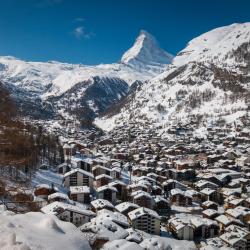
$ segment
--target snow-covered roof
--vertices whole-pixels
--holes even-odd
[[[145,197],[152,199],[154,198],[147,192],[140,190],[138,191],[134,191],[136,192],[131,193],[131,197],[133,197],[133,199],[138,199],[144,196]]]
[[[208,200],[204,202],[201,204],[208,207],[210,206],[213,205],[218,205],[213,201]]]
[[[108,189],[114,192],[118,192],[116,188],[112,186],[106,185],[99,187],[96,189],[97,193],[103,192],[103,191]]]
[[[65,178],[77,172],[78,172],[93,179],[94,179],[94,175],[91,173],[87,171],[77,168],[75,169],[74,169],[64,174],[64,178]]]
[[[234,246],[237,242],[242,241],[247,242],[247,240],[241,237],[240,236],[238,233],[231,232],[227,232],[221,235],[220,236],[220,237],[223,241],[227,243],[231,246]]]
[[[88,216],[95,216],[95,213],[89,210],[82,209],[79,207],[74,205],[68,204],[61,202],[56,202],[58,201],[51,203],[41,209],[42,212],[46,214],[52,215],[56,215],[61,213],[64,210],[70,211],[81,214]]]
[[[218,211],[213,209],[207,209],[202,212],[202,213],[210,217],[211,216],[218,214]]]
[[[70,186],[70,194],[75,194],[86,193],[90,193],[90,188],[87,186]]]
[[[161,218],[156,211],[152,210],[148,208],[143,207],[139,207],[141,208],[138,208],[128,213],[128,217],[129,215],[130,220],[134,220],[141,217],[142,216],[146,214],[147,214],[155,218],[156,219],[160,220]]]
[[[188,190],[184,191],[180,189],[176,188],[174,190],[173,188],[170,192],[171,196],[178,195],[178,194],[181,195],[191,198],[195,191],[191,192],[191,190]]]
[[[233,220],[225,215],[221,215],[217,217],[216,216],[215,220],[222,224],[226,226],[230,224]]]
[[[190,220],[191,224],[195,226],[196,228],[204,225],[207,226],[216,225],[217,227],[218,223],[216,221],[209,219],[205,218],[201,218],[195,217]]]
[[[168,201],[166,199],[159,195],[157,195],[154,199],[155,203],[157,203],[162,201],[166,203],[168,203]]]
[[[211,194],[216,192],[216,191],[210,188],[205,188],[201,190],[200,193],[207,195],[211,195]]]
[[[105,239],[108,239],[109,241],[113,241],[117,239],[124,239],[128,236],[128,232],[123,228],[116,223],[109,219],[109,218],[101,216],[97,216],[90,221],[92,222],[86,223],[80,227],[80,230],[83,232],[91,232],[95,234],[100,237],[100,236]]]
[[[128,227],[129,225],[129,224],[128,220],[126,216],[119,212],[113,212],[109,210],[105,209],[104,209],[97,211],[97,217],[101,217],[109,219],[118,224],[124,226]]]
[[[101,199],[97,199],[93,201],[92,200],[91,204],[94,208],[98,209],[102,209],[106,207],[113,208],[114,208],[113,204],[108,201],[109,200]]]
[[[195,183],[195,186],[199,187],[199,188],[204,186],[208,184],[215,187],[218,187],[218,185],[212,182],[204,180],[199,180],[199,181]]]
[[[48,196],[48,197],[49,202],[50,200],[58,198],[66,200],[69,200],[69,198],[66,194],[58,192],[54,193]]]
[[[128,209],[132,207],[133,208],[135,209],[140,207],[136,204],[131,202],[124,202],[122,203],[121,203],[115,206],[116,210],[117,210],[122,213]]]
[[[98,180],[102,178],[106,178],[111,180],[114,178],[109,175],[105,174],[100,174],[102,175],[98,175],[94,178],[97,180]]]

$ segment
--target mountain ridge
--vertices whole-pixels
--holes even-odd
[[[225,119],[226,122],[240,121],[240,117],[248,116],[250,105],[249,101],[250,91],[250,23],[244,24],[235,24],[209,31],[193,39],[173,60],[172,64],[169,64],[164,72],[158,75],[146,83],[135,93],[131,97],[127,97],[124,107],[119,109],[119,113],[104,116],[96,119],[95,124],[105,130],[110,130],[114,128],[123,126],[127,127],[131,123],[139,124],[138,126],[145,124],[150,124],[164,133],[171,124],[177,124],[180,122],[189,122],[193,119],[200,119],[200,126],[205,126],[205,124],[212,123],[217,119]],[[216,49],[223,48],[223,42],[226,43],[224,51],[218,54]],[[207,44],[204,46],[204,36],[207,40]],[[239,35],[243,38],[236,40],[237,35]],[[214,36],[218,31],[218,37]],[[215,42],[218,47],[214,48]],[[209,43],[211,47],[207,45]]]
[[[0,79],[11,91],[12,95],[18,102],[21,106],[25,107],[26,111],[30,108],[35,112],[25,112],[32,116],[32,113],[37,113],[38,117],[44,113],[50,113],[52,117],[58,113],[56,109],[63,103],[67,103],[67,100],[58,100],[61,98],[72,99],[78,104],[84,103],[83,109],[87,108],[94,118],[101,112],[105,111],[104,109],[117,102],[129,92],[129,86],[138,81],[143,82],[164,71],[166,64],[149,65],[147,62],[140,62],[140,66],[123,63],[103,64],[92,66],[77,64],[71,64],[52,61],[48,62],[33,62],[25,61],[12,57],[9,56],[5,57],[0,57]],[[92,89],[91,83],[95,85],[96,91],[100,93],[105,93],[106,96],[101,95],[105,104],[106,105],[102,105],[93,91],[88,91],[89,88]],[[152,36],[147,33],[147,37],[151,36],[149,40],[154,41],[151,45],[158,46],[156,40]],[[154,59],[154,49],[152,47],[152,51],[147,51],[147,55]],[[88,102],[92,104],[88,108],[85,103],[84,98],[88,98]],[[92,97],[84,94],[84,90],[92,94]],[[96,87],[96,81],[101,83],[98,90]],[[110,88],[111,86],[117,93],[113,92]],[[97,80],[96,76],[103,80],[101,81]],[[74,86],[80,86],[78,91]],[[164,54],[164,50],[160,50]],[[92,112],[94,109],[97,112]],[[71,97],[68,96],[70,92]],[[81,108],[80,105],[77,109]]]

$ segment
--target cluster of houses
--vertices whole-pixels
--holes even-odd
[[[57,174],[61,176],[63,190],[44,184],[36,185],[34,192],[35,198],[41,201],[41,212],[54,215],[62,220],[70,222],[77,226],[89,240],[93,248],[99,249],[107,242],[117,239],[139,244],[145,240],[146,235],[156,235],[164,237],[166,233],[175,239],[193,241],[197,244],[197,248],[208,249],[226,247],[234,249],[250,249],[250,129],[234,124],[221,127],[216,125],[207,128],[203,136],[198,136],[194,129],[195,124],[184,124],[172,126],[168,130],[168,137],[163,138],[148,123],[148,128],[141,129],[138,125],[131,123],[126,128],[118,127],[108,134],[99,137],[96,141],[86,140],[84,142],[73,140],[66,142],[63,147],[65,162],[56,167]]]

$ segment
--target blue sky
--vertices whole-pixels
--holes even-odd
[[[250,1],[245,0],[148,0],[34,0],[0,0],[0,55],[11,55],[25,60],[40,61],[56,60],[65,62],[90,64],[109,63],[118,61],[123,53],[132,45],[140,30],[145,29],[156,37],[162,48],[173,54],[178,53],[192,38],[213,28],[237,22],[245,22],[250,21]]]

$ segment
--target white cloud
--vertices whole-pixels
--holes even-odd
[[[80,27],[76,27],[73,32],[74,36],[78,39],[82,39],[83,38],[87,39],[91,38],[94,34],[86,31],[85,27],[83,26],[78,26]]]

